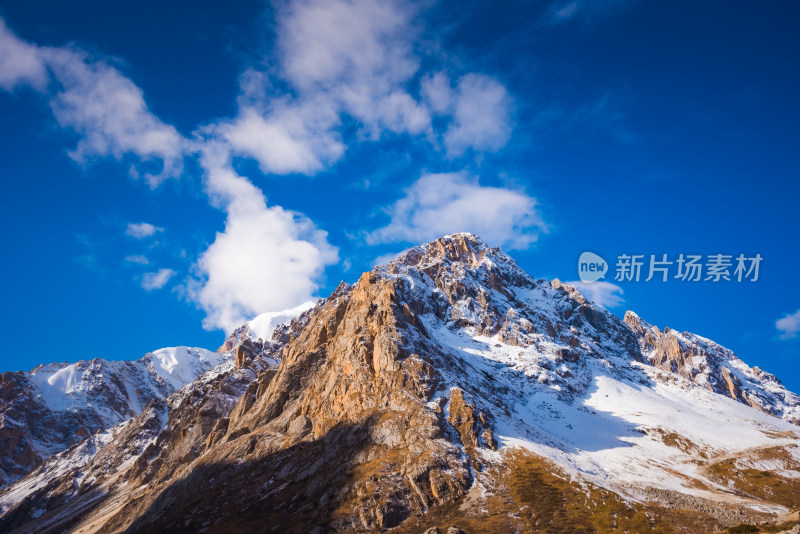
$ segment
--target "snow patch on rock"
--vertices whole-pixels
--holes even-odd
[[[263,313],[247,323],[250,337],[253,341],[261,340],[265,341],[269,341],[275,328],[290,321],[316,305],[316,301],[308,301],[296,307],[283,311]]]

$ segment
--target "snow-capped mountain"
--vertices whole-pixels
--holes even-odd
[[[744,364],[731,352],[699,336],[655,328],[631,313],[623,320],[586,300],[573,286],[529,277],[511,258],[469,234],[456,234],[410,249],[394,261],[362,275],[354,285],[345,284],[264,339],[250,323],[235,331],[220,349],[232,357],[163,401],[152,402],[139,416],[62,452],[0,493],[0,529],[27,532],[124,532],[373,531],[393,528],[406,533],[454,524],[468,532],[713,532],[742,523],[783,522],[800,503],[800,427],[796,426],[800,400],[773,376]]]
[[[28,372],[7,372],[0,375],[0,488],[14,480],[53,454],[140,414],[147,405],[158,399],[164,399],[205,372],[225,361],[226,356],[200,348],[172,347],[154,351],[135,361],[113,361],[98,359],[73,363],[56,363],[39,366]]]

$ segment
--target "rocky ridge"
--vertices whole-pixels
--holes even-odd
[[[157,350],[136,361],[111,361],[100,358],[71,364],[61,363],[41,365],[29,372],[7,372],[0,375],[0,488],[15,480],[52,455],[116,425],[140,414],[145,406],[157,399],[163,399],[224,360],[224,356],[200,348],[175,347]]]
[[[688,332],[680,333],[669,328],[661,330],[643,320],[631,311],[627,311],[624,320],[636,335],[642,353],[653,366],[678,375],[713,392],[727,396],[737,401],[795,424],[800,424],[800,396],[786,389],[775,376],[756,367],[751,367],[737,357],[734,352],[710,340]]]
[[[667,362],[680,360],[679,350],[661,351],[663,333],[629,316],[625,322],[588,301],[573,286],[531,278],[509,257],[468,234],[457,234],[411,249],[392,262],[364,274],[353,287],[343,283],[332,295],[273,333],[271,340],[254,340],[247,330],[235,331],[219,351],[236,356],[161,402],[152,402],[139,417],[111,431],[124,439],[97,439],[92,453],[87,441],[52,458],[53,465],[30,474],[0,494],[0,528],[31,532],[115,532],[274,531],[415,529],[457,520],[477,528],[571,530],[590,528],[549,518],[535,494],[539,486],[562,495],[551,501],[566,506],[576,498],[595,515],[579,519],[597,530],[600,503],[614,503],[613,519],[638,532],[672,524],[729,526],[740,519],[767,518],[794,506],[792,481],[800,466],[797,427],[774,416],[790,420],[798,401],[783,387],[752,372],[747,398],[771,391],[770,408],[758,411],[713,386],[718,367],[708,365],[705,383]],[[773,493],[758,492],[746,473],[764,473],[769,465]],[[670,502],[701,517],[701,523],[674,512],[653,488],[667,488]],[[721,356],[715,347],[705,344],[706,353]],[[499,505],[501,520],[487,514]]]

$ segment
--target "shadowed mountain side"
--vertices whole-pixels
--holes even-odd
[[[409,516],[409,510],[392,505],[411,498],[412,486],[402,483],[402,465],[394,455],[386,453],[385,447],[371,443],[370,436],[381,416],[377,414],[357,425],[343,425],[335,427],[318,440],[298,443],[251,462],[198,462],[186,477],[172,483],[149,504],[130,502],[101,532],[112,532],[122,525],[120,520],[129,517],[137,518],[124,532],[129,533],[167,532],[190,533],[201,531],[224,533],[257,532],[293,532],[326,531],[334,524],[341,528],[341,518],[363,513],[375,516],[380,527],[397,525]],[[242,436],[232,446],[241,449],[243,457],[254,447],[258,436]],[[357,482],[363,484],[361,510],[352,510],[350,490]],[[394,490],[403,493],[390,495],[388,500],[377,497],[388,478],[398,483]],[[361,525],[351,525],[356,530]]]

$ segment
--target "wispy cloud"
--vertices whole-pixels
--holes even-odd
[[[574,286],[584,297],[593,302],[607,308],[614,308],[624,304],[623,289],[619,286],[610,282],[604,281],[599,281],[590,283],[586,283],[579,281],[570,281],[564,283]]]
[[[260,170],[266,174],[281,174],[300,173],[310,175],[320,171],[340,158],[346,149],[334,127],[339,124],[339,117],[323,103],[307,101],[301,104],[290,100],[278,98],[271,102],[263,113],[254,107],[243,107],[235,119],[217,124],[216,134],[226,141],[234,153],[255,159],[259,164]]]
[[[591,133],[605,132],[611,135],[619,141],[625,143],[634,143],[638,137],[629,129],[620,99],[622,98],[618,92],[607,91],[599,97],[575,109],[569,117],[569,126],[575,129],[582,129]]]
[[[2,18],[0,18],[0,88],[10,91],[19,86],[28,85],[40,90],[46,86],[48,78],[47,72],[42,60],[38,47],[22,40],[12,33]]]
[[[533,126],[540,130],[549,131],[556,129],[576,135],[606,135],[619,142],[625,144],[635,143],[640,139],[636,132],[632,130],[625,111],[628,98],[624,90],[609,90],[582,103],[578,103],[572,106],[558,103],[553,104],[539,112],[534,120]]]
[[[254,158],[266,174],[317,173],[339,160],[346,151],[347,145],[340,131],[344,118],[356,121],[361,139],[378,139],[386,132],[416,134],[430,131],[430,116],[426,107],[412,97],[406,87],[419,69],[419,58],[413,54],[414,39],[418,32],[411,22],[417,9],[403,2],[364,0],[299,0],[283,4],[277,12],[277,44],[267,55],[278,58],[277,67],[269,70],[248,69],[242,77],[238,116],[209,127],[211,135],[225,141],[233,154]],[[287,92],[276,91],[275,87],[289,87]]]
[[[302,99],[324,93],[332,105],[356,119],[369,131],[376,135],[382,130],[397,132],[419,133],[429,126],[428,112],[414,100],[404,87],[418,71],[420,60],[412,50],[420,29],[412,23],[419,9],[417,4],[392,0],[296,0],[285,5],[278,18],[278,53],[281,60],[279,71],[298,91]]]
[[[106,267],[102,259],[102,253],[105,248],[102,244],[98,242],[91,236],[87,234],[75,234],[75,240],[79,254],[75,259],[79,263],[88,269],[97,273],[106,274]]]
[[[148,258],[143,255],[132,255],[125,258],[124,259],[125,262],[135,264],[144,265],[148,265],[150,262]]]
[[[480,185],[478,180],[464,173],[425,174],[405,190],[405,195],[385,210],[391,218],[388,225],[367,234],[367,243],[379,243],[404,242],[415,243],[425,241],[450,233],[467,231],[477,234],[490,243],[513,249],[523,248],[536,241],[540,233],[548,230],[537,209],[537,201],[522,191]]]
[[[415,136],[423,142],[432,141],[434,150],[444,148],[449,156],[458,157],[469,150],[496,151],[505,146],[511,135],[513,100],[504,85],[494,78],[482,73],[466,72],[457,77],[454,87],[444,72],[428,72],[422,68],[423,58],[414,49],[421,30],[415,21],[421,5],[395,1],[355,0],[297,0],[283,5],[277,13],[277,45],[270,53],[279,59],[276,66],[267,70],[251,68],[242,77],[238,116],[210,126],[206,132],[225,140],[233,153],[256,159],[262,171],[269,174],[316,173],[339,160],[345,154],[349,141],[344,130],[357,126],[356,142],[375,141],[389,134],[404,134]],[[289,87],[287,91],[280,92],[276,87]],[[440,118],[434,127],[433,116]]]
[[[129,223],[125,231],[125,234],[136,239],[143,239],[151,236],[158,232],[162,232],[164,228],[153,226],[155,225],[145,222],[141,222],[139,223]]]
[[[559,23],[565,22],[575,17],[579,10],[579,2],[576,0],[572,0],[572,1],[556,3],[551,8],[549,14],[549,22],[556,24]]]
[[[375,266],[380,265],[384,265],[394,260],[400,256],[404,251],[402,250],[400,251],[383,254],[377,257],[372,260],[372,265]]]
[[[40,47],[23,41],[7,28],[4,20],[0,19],[0,87],[7,90],[28,85],[40,91],[47,99],[59,125],[79,135],[78,146],[69,154],[77,163],[86,164],[94,157],[110,156],[120,160],[127,157],[134,158],[142,170],[132,166],[133,175],[142,174],[151,187],[155,187],[166,178],[179,175],[183,167],[183,158],[188,148],[187,142],[173,126],[164,123],[149,111],[140,88],[108,63],[74,47]]]
[[[552,3],[546,13],[545,22],[552,25],[562,24],[570,21],[580,16],[594,18],[611,12],[627,4],[632,3],[632,0],[559,0]]]
[[[449,155],[460,155],[470,148],[483,151],[494,151],[506,145],[510,137],[512,128],[511,119],[512,100],[504,86],[493,78],[482,74],[470,73],[460,78],[455,88],[451,87],[450,81],[446,74],[440,72],[422,79],[421,93],[434,114],[446,117],[447,126],[443,134],[444,145]]]
[[[800,309],[795,312],[787,315],[782,318],[777,320],[775,324],[776,328],[780,333],[780,339],[785,340],[796,339],[800,334]]]
[[[166,178],[178,176],[183,168],[183,158],[187,148],[187,143],[174,127],[164,123],[149,111],[140,88],[116,69],[102,61],[95,60],[82,51],[59,48],[43,49],[42,54],[59,87],[49,103],[60,126],[75,131],[80,137],[80,142],[70,155],[78,163],[85,164],[95,157],[110,156],[120,160],[127,156],[134,156],[143,166],[144,179],[154,188]],[[157,163],[161,168],[152,170],[146,164]]]
[[[161,289],[177,274],[173,269],[163,268],[157,271],[144,273],[142,276],[141,285],[146,291],[151,291]]]

